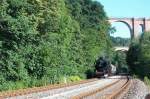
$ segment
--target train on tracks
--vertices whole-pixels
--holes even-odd
[[[112,65],[108,59],[104,57],[101,57],[96,61],[95,66],[95,75],[98,79],[99,78],[115,75],[116,73],[116,66]]]

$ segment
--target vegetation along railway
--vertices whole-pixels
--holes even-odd
[[[96,61],[95,66],[95,74],[94,78],[88,80],[84,80],[79,82],[70,83],[62,84],[58,84],[41,87],[38,87],[13,91],[4,92],[0,93],[0,98],[15,99],[115,99],[121,97],[128,89],[131,82],[131,81],[128,76],[116,76],[116,70],[115,66],[112,65],[107,58],[103,57],[101,57]]]
[[[142,94],[137,99],[141,99],[147,95],[148,95],[148,91],[143,92],[143,88],[146,90],[144,83],[136,83],[142,81],[133,80],[127,75],[120,75],[123,74],[130,74],[130,76],[136,77],[150,85],[150,19],[144,18],[109,18],[104,9],[105,6],[101,4],[101,0],[0,0],[0,99],[73,99],[96,99],[100,98],[105,99],[114,99],[123,97],[130,87],[134,93],[129,96]],[[116,30],[111,24],[115,22],[120,22],[128,27],[130,38],[116,37],[112,35]],[[115,1],[108,1],[112,5],[110,2],[116,2]],[[118,6],[115,6],[110,9],[112,9]],[[144,5],[150,3],[144,3]],[[133,99],[137,98],[130,98]]]

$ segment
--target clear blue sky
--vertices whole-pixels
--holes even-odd
[[[139,18],[143,17],[150,18],[150,0],[95,0],[98,1],[104,6],[105,11],[109,17],[130,17],[128,18],[132,17]],[[122,23],[116,23],[118,22],[114,23],[113,22],[112,26],[115,26],[117,30],[117,32],[113,34],[114,37],[119,36],[127,38],[130,37],[129,31],[127,27]]]

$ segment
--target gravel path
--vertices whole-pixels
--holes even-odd
[[[146,98],[146,97],[149,93],[148,87],[144,84],[145,83],[137,79],[133,79],[132,82],[132,84],[129,90],[122,99],[146,99]],[[150,99],[150,98],[147,98],[147,99]]]

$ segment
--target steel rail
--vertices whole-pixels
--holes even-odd
[[[108,88],[114,85],[115,84],[116,84],[120,81],[122,80],[118,80],[114,82],[101,88],[96,88],[98,89],[87,92],[84,92],[76,96],[71,97],[71,99],[83,99],[84,98],[95,94],[101,92],[107,88]]]
[[[99,93],[112,86],[120,82],[121,80],[121,79],[115,82],[105,86],[101,88],[99,88],[95,90],[93,90],[89,92],[84,92],[76,96],[71,97],[71,99],[83,99],[89,96],[91,96],[95,94]],[[120,95],[121,95],[123,91],[124,93],[125,89],[127,92],[127,88],[128,88],[130,84],[130,80],[128,77],[127,80],[124,85],[123,83],[123,87],[122,85],[121,88],[118,90],[113,92],[112,94],[106,95],[104,99],[115,99]]]
[[[69,87],[76,85],[89,83],[92,82],[99,80],[95,78],[92,79],[79,81],[80,82],[75,82],[63,84],[58,84],[50,85],[39,87],[30,88],[24,89],[14,90],[12,91],[0,92],[0,99],[9,98],[7,97],[12,97],[21,96],[29,94],[41,92],[50,90],[62,88]]]
[[[118,90],[111,94],[112,95],[107,96],[107,99],[116,99],[122,94],[125,92],[125,94],[128,90],[131,83],[131,79],[127,78],[127,80],[125,84]]]

